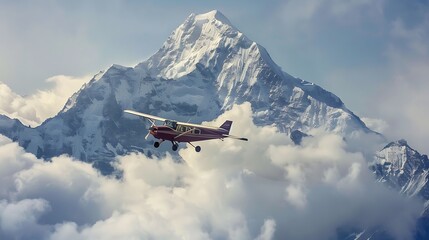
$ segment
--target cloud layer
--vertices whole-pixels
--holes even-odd
[[[37,90],[35,93],[28,96],[21,96],[14,92],[4,83],[0,82],[0,95],[2,99],[0,103],[0,113],[10,117],[19,119],[23,124],[32,126],[33,127],[40,125],[45,120],[56,115],[62,108],[65,104],[68,98],[72,96],[72,94],[79,90],[82,85],[90,80],[91,76],[75,77],[60,75],[47,79],[47,82],[53,86],[49,89],[45,90]]]
[[[422,204],[415,200],[407,199],[375,182],[362,153],[349,150],[340,136],[321,133],[304,140],[302,146],[294,146],[284,134],[277,133],[274,127],[256,127],[252,122],[250,104],[243,104],[234,108],[209,124],[218,125],[226,119],[236,119],[231,132],[250,138],[249,142],[227,140],[202,142],[202,152],[197,153],[191,148],[182,148],[179,153],[186,162],[180,163],[169,155],[159,159],[152,159],[137,153],[118,158],[116,167],[124,173],[121,179],[102,176],[88,164],[63,156],[55,158],[50,162],[45,162],[29,154],[5,137],[0,138],[0,238],[37,239],[175,239],[334,239],[339,228],[352,226],[364,229],[380,227],[392,233],[396,239],[409,239],[414,229],[415,221],[422,209]]]

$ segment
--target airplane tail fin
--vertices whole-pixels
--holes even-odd
[[[232,121],[228,120],[224,122],[224,123],[219,127],[228,131],[228,135],[229,134],[232,123]]]

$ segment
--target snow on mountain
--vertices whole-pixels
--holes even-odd
[[[228,109],[235,103],[250,101],[255,113],[255,121],[261,125],[274,124],[283,131],[288,133],[292,130],[299,129],[305,132],[312,128],[321,127],[326,130],[342,133],[349,133],[355,130],[369,131],[363,122],[344,106],[343,102],[336,96],[314,84],[295,78],[284,72],[273,61],[266,50],[261,46],[248,38],[235,27],[218,11],[213,11],[208,13],[199,15],[190,15],[183,24],[178,27],[166,41],[160,50],[146,61],[136,66],[151,76],[169,79],[179,79],[184,76],[197,72],[205,76],[214,82],[222,109]]]
[[[376,175],[380,181],[384,182],[393,188],[398,189],[403,193],[409,196],[421,195],[425,199],[429,200],[429,186],[427,178],[428,178],[429,162],[427,155],[422,155],[415,150],[411,148],[405,140],[401,140],[390,143],[376,154],[376,161],[372,168],[375,171]]]
[[[84,161],[93,162],[99,168],[109,172],[109,166],[105,163],[117,156],[132,151],[142,151],[149,155],[152,154],[151,142],[143,140],[148,128],[137,117],[123,115],[123,109],[131,109],[182,121],[200,122],[212,119],[235,104],[250,102],[254,113],[254,122],[259,125],[275,125],[280,131],[288,134],[296,130],[305,133],[314,128],[321,128],[325,130],[342,134],[346,136],[356,131],[371,132],[360,119],[349,110],[338,97],[316,85],[291,76],[283,71],[273,61],[264,48],[248,38],[235,27],[218,10],[198,15],[191,14],[170,36],[159,51],[147,60],[132,68],[113,64],[108,70],[99,73],[68,100],[62,111],[36,128],[27,128],[16,123],[12,129],[4,119],[0,125],[0,133],[12,138],[29,151],[43,157],[48,158],[65,153]]]
[[[418,227],[415,235],[415,239],[429,239],[429,183],[429,160],[427,155],[423,155],[411,148],[405,140],[398,140],[387,145],[380,151],[376,154],[374,163],[370,167],[374,172],[378,180],[399,191],[405,195],[411,197],[416,197],[422,199],[425,203],[425,209],[421,217],[418,221]]]
[[[405,140],[393,141],[376,154],[375,162],[372,164],[371,168],[374,172],[378,180],[397,190],[406,195],[411,197],[415,196],[424,199],[427,207],[424,215],[429,216],[429,160],[427,155],[423,155],[411,148]]]

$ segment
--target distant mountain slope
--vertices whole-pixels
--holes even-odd
[[[93,162],[101,169],[109,169],[106,163],[116,156],[137,150],[152,154],[151,142],[143,140],[147,132],[145,125],[137,118],[123,115],[123,109],[128,108],[164,117],[185,121],[199,122],[213,119],[233,105],[249,101],[254,112],[254,122],[259,125],[276,125],[279,130],[288,134],[295,129],[304,133],[315,127],[346,135],[356,131],[371,132],[360,119],[344,106],[343,102],[335,95],[314,84],[295,78],[284,72],[274,63],[265,49],[248,38],[235,27],[218,11],[197,15],[192,14],[170,36],[159,51],[147,60],[133,68],[114,65],[97,75],[70,98],[62,111],[36,128],[27,128],[16,123],[10,124],[5,117],[0,126],[0,132],[16,141],[28,151],[47,158],[66,153],[84,161]]]
[[[408,196],[422,198],[425,202],[425,209],[418,223],[418,230],[416,234],[416,239],[429,239],[429,160],[427,155],[422,155],[418,152],[409,146],[405,140],[399,140],[388,144],[380,151],[376,155],[376,162],[371,167],[375,174],[378,180]]]
[[[429,187],[428,180],[429,160],[427,155],[422,155],[415,150],[411,148],[405,140],[401,140],[390,143],[379,152],[376,155],[377,162],[372,166],[379,180],[386,183],[393,188],[398,189],[403,193],[410,196],[420,195],[426,199],[429,199]]]

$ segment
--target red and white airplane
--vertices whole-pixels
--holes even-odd
[[[152,125],[151,126],[148,133],[145,138],[146,140],[150,134],[161,141],[154,142],[154,147],[158,148],[163,141],[167,140],[172,142],[172,150],[175,151],[178,149],[178,142],[185,142],[194,147],[196,152],[201,152],[201,146],[194,146],[191,142],[201,141],[206,140],[230,138],[244,141],[248,141],[248,138],[237,137],[229,134],[232,123],[232,121],[227,120],[219,127],[214,127],[187,123],[170,120],[160,117],[138,112],[131,110],[125,110],[124,112],[142,117],[150,121]],[[154,121],[161,121],[165,123],[162,125],[156,125]]]

